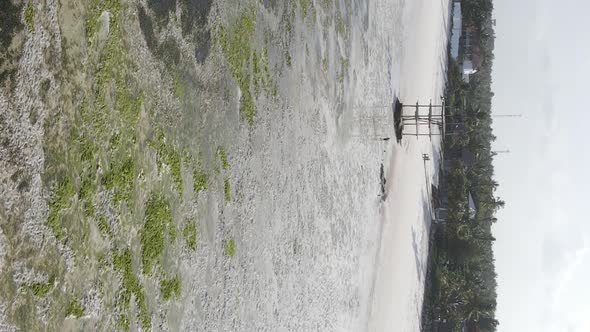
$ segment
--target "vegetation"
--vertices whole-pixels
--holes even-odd
[[[104,235],[108,236],[108,237],[112,236],[111,228],[104,215],[101,215],[98,219],[98,227],[100,232]]]
[[[175,224],[173,223],[175,222],[171,222],[168,229],[169,239],[170,243],[173,244],[176,242],[177,233],[177,229]]]
[[[269,61],[268,50],[265,46],[261,51],[254,48],[251,45],[256,29],[256,13],[255,9],[248,9],[243,12],[236,22],[228,29],[220,26],[217,40],[228,62],[232,75],[237,82],[241,92],[241,96],[240,111],[246,119],[251,127],[254,125],[254,118],[256,113],[255,98],[263,89],[266,94],[270,96],[276,96],[278,93],[278,88],[270,73],[270,66]],[[308,8],[309,0],[301,0],[302,11],[306,13]],[[290,31],[290,20],[287,20],[287,27]],[[286,59],[290,66],[290,56]],[[295,11],[295,6],[291,8]]]
[[[185,226],[182,233],[185,240],[189,249],[194,250],[196,250],[197,244],[197,235],[196,226],[194,222],[189,221]]]
[[[174,94],[179,100],[183,100],[185,95],[185,86],[183,85],[181,75],[177,74],[175,77],[174,82]]]
[[[30,32],[34,32],[34,9],[32,3],[29,2],[25,8],[24,17],[27,28]]]
[[[224,192],[225,198],[227,202],[231,201],[231,188],[229,180],[229,178],[225,178],[224,183]]]
[[[47,223],[50,228],[58,240],[63,240],[64,235],[61,223],[61,215],[62,211],[70,206],[71,200],[75,194],[75,189],[73,184],[69,177],[65,177],[62,181],[58,186],[53,198],[49,204],[49,213]]]
[[[108,189],[113,191],[113,199],[116,203],[125,202],[130,203],[134,191],[135,165],[135,161],[130,155],[128,157],[122,160],[118,160],[111,163],[110,170],[105,175],[102,180],[103,185]]]
[[[260,95],[261,87],[267,95],[274,96],[278,95],[278,89],[270,73],[270,66],[269,62],[268,49],[264,48],[262,52],[259,54],[254,50],[252,57],[253,74],[254,90],[256,95]]]
[[[300,5],[302,17],[304,18],[307,16],[308,10],[309,9],[311,5],[311,1],[309,0],[300,0]]]
[[[180,280],[178,276],[173,277],[175,278],[160,281],[160,291],[162,295],[162,298],[166,301],[170,300],[172,297],[179,298],[180,296],[181,291],[181,287]]]
[[[84,201],[83,206],[83,210],[86,217],[91,218],[95,216],[96,210],[93,203],[90,201]]]
[[[217,154],[218,154],[222,163],[222,166],[224,170],[228,170],[229,168],[229,163],[227,155],[224,148],[221,146],[219,146],[217,150]]]
[[[340,60],[341,67],[338,79],[339,79],[339,83],[343,83],[345,78],[348,73],[350,65],[349,61],[347,58],[341,57]]]
[[[155,140],[151,142],[151,146],[158,152],[158,166],[161,170],[163,164],[167,164],[170,168],[170,173],[173,181],[179,193],[182,193],[183,189],[182,175],[181,170],[181,166],[182,162],[180,154],[174,147],[170,145],[165,143],[164,134],[160,129]]]
[[[143,101],[143,93],[139,91],[133,91],[126,70],[130,63],[123,40],[123,36],[120,25],[122,6],[118,0],[109,0],[105,1],[91,0],[86,21],[86,29],[87,37],[92,45],[95,43],[99,26],[99,18],[105,10],[110,13],[109,34],[104,47],[100,50],[94,83],[94,102],[93,107],[86,120],[93,124],[99,133],[108,133],[110,128],[106,128],[106,120],[109,113],[107,107],[107,98],[112,92],[111,85],[115,85],[114,110],[118,113],[115,119],[120,122],[121,128],[126,132],[132,132],[135,127]]]
[[[128,84],[124,79],[120,78],[116,82],[116,93],[117,91],[116,100],[116,107],[121,117],[126,124],[133,124],[137,121],[143,102],[144,97],[142,92],[138,93],[135,97],[129,89]]]
[[[77,299],[75,299],[71,301],[66,309],[66,314],[65,312],[66,317],[71,316],[76,317],[74,318],[79,318],[83,316],[85,312],[85,309],[80,303]]]
[[[225,246],[225,254],[230,257],[234,257],[236,249],[235,246],[235,241],[234,239],[230,239],[226,241]]]
[[[94,42],[96,35],[97,31],[98,33],[99,18],[103,11],[109,10],[113,16],[117,15],[121,9],[121,5],[119,0],[91,0],[89,8],[89,14],[86,19],[85,25],[87,38]],[[116,19],[110,18],[114,21]]]
[[[55,283],[55,277],[53,274],[49,279],[47,283],[34,283],[30,285],[29,284],[29,288],[34,295],[39,297],[43,297],[47,295],[53,288]]]
[[[145,274],[151,274],[155,262],[160,256],[164,250],[165,240],[165,233],[167,229],[172,222],[172,215],[170,206],[168,202],[162,195],[156,194],[151,194],[146,205],[145,218],[145,222],[140,234],[141,238],[143,270]]]
[[[432,232],[423,315],[422,331],[458,331],[463,326],[484,331],[495,331],[499,323],[495,318],[496,302],[496,276],[492,246],[494,238],[491,232],[492,224],[496,221],[495,214],[505,203],[494,195],[498,183],[493,179],[494,173],[492,162],[494,155],[490,144],[496,139],[492,132],[491,101],[493,94],[491,90],[491,75],[493,58],[494,35],[491,15],[493,6],[491,0],[466,0],[462,2],[464,23],[476,29],[476,46],[484,59],[480,70],[470,78],[470,83],[463,82],[459,65],[449,56],[448,77],[446,96],[447,105],[454,106],[455,111],[449,113],[451,123],[462,122],[465,126],[463,133],[444,139],[444,158],[450,162],[450,169],[445,170],[444,180],[445,184],[438,196],[448,198],[446,225],[434,227]],[[469,194],[475,203],[475,214],[469,207]]]
[[[85,173],[82,176],[80,188],[78,195],[79,199],[83,201],[83,209],[85,214],[88,218],[92,218],[95,214],[95,209],[94,205],[92,201],[94,195],[96,191],[96,185],[94,181],[94,174]]]
[[[115,255],[113,258],[115,269],[122,274],[122,288],[118,300],[118,304],[122,305],[122,308],[126,313],[130,307],[131,294],[135,296],[136,303],[139,310],[139,322],[144,330],[151,330],[151,316],[148,310],[143,287],[133,271],[132,260],[132,254],[130,250],[126,249],[119,255]],[[119,323],[124,329],[125,325],[129,329],[129,318],[123,315],[120,319]]]
[[[93,196],[95,191],[96,191],[96,187],[93,181],[94,179],[90,176],[85,176],[81,181],[80,189],[78,193],[78,195],[79,199],[83,200],[85,199],[89,199]]]
[[[252,94],[250,89],[251,81],[250,69],[251,65],[251,41],[255,31],[256,25],[256,12],[252,9],[244,12],[232,28],[228,30],[222,27],[220,28],[219,37],[220,46],[228,61],[232,75],[236,80],[240,88],[242,95],[240,110],[247,120],[251,127],[254,123],[254,118],[256,111]]]
[[[198,193],[201,191],[207,190],[208,186],[208,178],[207,174],[201,171],[195,171],[193,174],[194,181],[194,185],[193,187],[195,192]]]
[[[344,38],[346,38],[346,28],[343,20],[341,15],[339,13],[336,18],[336,29],[338,33],[338,34]]]

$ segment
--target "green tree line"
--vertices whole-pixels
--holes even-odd
[[[494,178],[492,142],[496,139],[492,131],[491,103],[494,94],[491,89],[494,42],[494,30],[492,18],[493,4],[491,0],[462,0],[463,24],[474,28],[474,45],[478,47],[483,61],[477,73],[471,75],[469,83],[463,82],[460,64],[449,56],[446,95],[447,104],[452,106],[450,123],[464,123],[462,133],[444,138],[443,147],[444,155],[451,156],[450,167],[445,172],[445,191],[438,194],[448,196],[448,212],[445,225],[434,225],[431,232],[431,241],[422,322],[422,331],[460,331],[463,326],[470,331],[496,331],[499,323],[495,317],[497,292],[497,284],[492,245],[495,240],[491,231],[492,224],[497,223],[496,212],[506,204],[496,194],[498,184]],[[473,198],[476,208],[475,216],[470,215],[468,198],[470,193]],[[460,151],[468,151],[473,159],[466,163]]]

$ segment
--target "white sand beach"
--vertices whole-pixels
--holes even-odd
[[[428,190],[436,166],[432,163],[433,155],[438,153],[438,138],[431,143],[425,136],[418,139],[411,137],[405,137],[401,145],[393,143],[389,145],[389,166],[386,173],[387,180],[387,198],[383,207],[383,224],[377,262],[368,331],[419,331],[428,247],[428,228],[431,220],[428,200],[430,196]],[[404,12],[404,21],[407,27],[413,27],[407,34],[397,79],[400,100],[407,103],[437,101],[442,93],[446,47],[447,1],[418,1],[407,5]],[[431,156],[431,161],[423,161],[422,156],[423,152]]]

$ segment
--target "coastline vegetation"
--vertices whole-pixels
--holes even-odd
[[[449,60],[445,98],[447,105],[456,110],[449,114],[452,122],[464,123],[464,130],[458,135],[445,138],[443,145],[446,168],[443,172],[445,186],[439,185],[440,191],[433,197],[436,204],[446,198],[447,216],[445,222],[433,225],[431,232],[427,273],[422,315],[422,331],[460,331],[463,327],[470,331],[496,331],[499,323],[495,316],[496,306],[496,276],[492,246],[495,239],[492,234],[492,224],[497,221],[495,214],[505,203],[494,195],[498,184],[494,179],[493,158],[495,154],[490,147],[495,138],[492,132],[491,103],[493,95],[491,88],[491,76],[493,60],[494,36],[492,18],[493,0],[463,0],[462,4],[464,24],[475,30],[475,43],[483,59],[481,67],[476,74],[471,75],[469,83],[463,81],[460,65],[449,55]],[[470,206],[470,195],[475,206]]]

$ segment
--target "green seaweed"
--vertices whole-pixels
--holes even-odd
[[[103,12],[108,10],[111,15],[111,26],[117,24],[117,20],[116,18],[122,8],[121,4],[119,0],[92,0],[89,5],[88,14],[85,21],[85,29],[87,38],[94,43],[97,31],[98,33],[99,18]]]
[[[194,184],[193,187],[195,192],[198,193],[202,191],[207,190],[208,186],[208,178],[207,174],[201,171],[195,171],[193,175],[194,180]]]
[[[176,75],[175,79],[174,80],[174,95],[175,95],[177,99],[182,100],[184,99],[185,93],[185,87],[180,76],[181,75]]]
[[[270,96],[277,96],[277,87],[270,73],[270,66],[269,62],[268,49],[265,47],[259,56],[256,51],[253,52],[252,59],[253,66],[254,88],[256,96],[260,93],[260,89],[263,88],[265,93]]]
[[[104,235],[108,236],[108,237],[112,236],[112,232],[109,224],[107,221],[105,216],[103,215],[101,215],[98,219],[98,228],[100,232]]]
[[[305,18],[307,16],[308,10],[310,6],[310,0],[300,0],[300,5],[302,16],[302,18]]]
[[[172,221],[172,215],[169,203],[162,195],[152,193],[147,203],[145,215],[145,222],[140,234],[141,238],[143,270],[145,274],[151,274],[154,265],[156,261],[164,251],[164,244],[166,228]]]
[[[344,21],[341,16],[339,12],[336,18],[336,27],[338,34],[345,38],[347,37],[346,32],[346,28],[344,22]]]
[[[75,299],[71,301],[66,309],[66,314],[65,312],[66,317],[71,316],[78,318],[84,316],[85,310],[85,309],[80,303],[77,299]]]
[[[235,241],[234,239],[230,239],[226,241],[225,246],[225,254],[230,257],[234,257],[236,252]]]
[[[162,131],[158,130],[156,137],[150,144],[157,152],[159,157],[158,162],[159,169],[162,169],[162,164],[167,164],[170,168],[170,174],[178,192],[181,193],[183,192],[183,187],[182,174],[181,170],[182,160],[180,154],[174,147],[165,143],[164,139],[164,135]]]
[[[182,233],[185,240],[189,249],[194,250],[196,250],[197,244],[197,235],[196,226],[194,222],[189,221],[185,226]]]
[[[220,29],[218,40],[223,51],[228,61],[232,75],[236,80],[242,93],[242,99],[240,109],[247,120],[250,126],[253,126],[256,111],[253,98],[250,89],[251,79],[249,74],[250,70],[251,53],[251,41],[254,35],[256,24],[256,11],[252,9],[242,13],[237,22],[233,25],[229,31],[222,27]]]
[[[75,195],[75,189],[73,184],[69,177],[65,177],[62,181],[58,186],[57,190],[55,191],[53,199],[49,202],[49,212],[47,222],[48,225],[58,240],[63,240],[64,234],[61,223],[61,212],[65,209],[69,207],[71,202],[71,198]]]
[[[272,77],[270,73],[270,68],[268,50],[266,47],[263,50],[261,58],[260,57],[261,64],[260,66],[262,70],[262,79],[264,86],[265,90],[268,95],[275,96],[278,94],[278,88],[276,83]]]
[[[130,250],[126,249],[119,255],[114,255],[113,260],[115,269],[122,274],[122,288],[120,294],[119,300],[124,310],[128,310],[130,306],[131,294],[135,295],[135,299],[139,310],[139,322],[144,330],[151,330],[151,316],[148,310],[143,287],[133,271],[132,260],[132,254]],[[129,326],[129,321],[125,322],[125,318],[123,318],[118,322],[124,326]]]
[[[93,176],[89,175],[85,175],[82,179],[80,187],[78,194],[79,199],[83,200],[88,199],[92,199],[93,196],[96,191],[96,185],[94,182]]]
[[[172,178],[174,182],[179,193],[182,193],[183,189],[182,177],[181,170],[181,159],[180,155],[175,149],[169,148],[166,154],[166,163],[170,166],[170,170]]]
[[[225,178],[224,183],[224,192],[225,198],[227,202],[231,201],[231,188],[229,180],[229,178]]]
[[[260,91],[260,87],[263,83],[262,82],[260,66],[258,54],[255,50],[252,55],[253,74],[254,84],[254,90],[256,95],[258,95]]]
[[[44,297],[53,289],[55,282],[55,276],[51,275],[47,283],[34,283],[29,285],[29,288],[34,295],[40,297]]]
[[[83,206],[84,215],[89,218],[91,218],[95,216],[96,210],[92,201],[84,201]]]
[[[170,241],[171,243],[175,243],[177,235],[177,230],[176,226],[173,222],[169,225],[169,229],[168,227]]]
[[[125,202],[130,203],[134,190],[135,166],[135,161],[130,155],[128,157],[117,163],[112,163],[109,171],[105,175],[102,180],[103,185],[108,189],[113,191],[113,199],[116,203]]]
[[[228,159],[227,154],[223,146],[219,146],[217,150],[217,154],[218,154],[222,163],[222,166],[224,170],[228,170],[230,165]]]
[[[129,83],[124,81],[121,79],[116,80],[116,81],[116,89],[117,93],[116,98],[117,98],[116,103],[117,110],[120,112],[121,117],[126,123],[131,124],[135,124],[139,116],[144,97],[141,91],[137,96],[133,96],[128,87]]]
[[[98,150],[96,146],[92,143],[88,137],[81,137],[80,140],[81,141],[80,146],[80,155],[81,161],[85,162],[89,162],[93,161],[95,157],[98,153]]]
[[[171,279],[161,280],[160,283],[160,291],[162,295],[162,298],[166,301],[170,300],[172,297],[179,298],[180,296],[181,290],[181,286],[180,279],[177,275],[175,277]]]
[[[34,31],[34,9],[32,3],[28,3],[26,7],[25,6],[24,17],[25,23],[29,31],[32,32]]]

